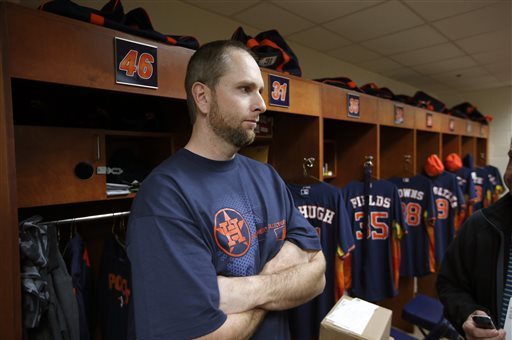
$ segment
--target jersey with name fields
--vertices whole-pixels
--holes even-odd
[[[339,189],[323,182],[309,185],[286,184],[292,194],[296,206],[302,214],[315,228],[319,236],[326,262],[326,284],[323,293],[307,303],[289,311],[290,328],[293,339],[303,340],[318,338],[321,321],[334,305],[335,301],[335,259],[341,251],[341,257],[346,255],[355,247],[350,223],[343,198]],[[343,286],[343,281],[339,282]]]
[[[392,177],[388,180],[397,186],[402,206],[402,210],[407,227],[408,233],[404,240],[407,245],[402,251],[401,262],[400,275],[408,277],[415,276],[423,276],[435,271],[434,230],[434,226],[436,215],[431,182],[427,177],[420,175],[409,178]]]
[[[455,236],[455,227],[457,216],[459,209],[463,208],[465,204],[464,198],[461,190],[458,184],[457,177],[449,172],[445,171],[441,174],[433,177],[429,177],[432,181],[433,191],[437,214],[437,219],[435,225],[435,243],[436,265],[440,264],[448,246]]]
[[[351,295],[370,301],[376,301],[395,296],[398,291],[398,286],[400,263],[400,241],[406,229],[401,208],[401,203],[396,186],[388,181],[381,180],[371,183],[367,199],[365,199],[364,182],[352,181],[342,189],[342,194],[345,201],[350,218],[356,247],[348,258],[350,265],[345,267],[350,268],[351,278],[349,291]],[[365,204],[368,204],[368,221],[366,230],[363,230],[364,210]]]

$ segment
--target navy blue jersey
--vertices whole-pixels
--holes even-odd
[[[93,313],[94,307],[92,280],[92,273],[88,250],[83,240],[79,234],[76,234],[69,242],[64,252],[63,257],[66,263],[69,272],[72,278],[73,287],[77,301],[79,316],[78,314],[80,335],[80,340],[88,340],[93,338],[94,330],[94,317]]]
[[[122,340],[127,338],[127,330],[128,308],[131,298],[131,277],[130,264],[123,246],[114,235],[113,235],[106,240],[102,257],[99,286],[98,284],[98,306],[100,326],[103,338],[106,340]]]
[[[489,174],[487,169],[478,167],[474,169],[475,178],[474,176],[475,188],[477,193],[477,197],[474,206],[474,211],[481,209],[490,205],[492,200],[492,196],[494,193],[493,187],[489,178]]]
[[[368,301],[377,301],[397,295],[400,261],[400,240],[403,235],[405,227],[402,213],[400,200],[396,186],[388,181],[379,180],[371,183],[369,194],[369,213],[366,233],[362,229],[364,214],[365,199],[364,190],[364,183],[353,181],[342,189],[342,194],[347,206],[347,211],[350,217],[356,247],[348,258],[351,260],[351,280],[350,291],[351,295],[362,298]],[[366,239],[362,238],[366,234]]]
[[[457,171],[452,173],[456,175],[459,186],[460,187],[465,199],[465,202],[468,204],[475,201],[477,197],[477,194],[474,181],[474,171],[464,166]]]
[[[400,276],[423,276],[435,271],[434,230],[433,231],[436,215],[431,182],[426,176],[419,175],[411,178],[405,178],[393,177],[388,180],[398,187],[398,191],[402,205],[402,210],[407,227],[408,233],[402,242],[407,243],[407,246],[403,247],[401,255],[402,263],[400,270]]]
[[[448,246],[455,236],[455,229],[458,210],[462,208],[465,203],[463,195],[458,183],[457,178],[454,174],[445,171],[436,177],[431,177],[437,214],[437,219],[435,225],[435,244],[436,264],[440,264]]]
[[[352,235],[352,231],[348,215],[346,211],[345,203],[338,188],[323,182],[308,186],[292,184],[287,184],[295,202],[295,205],[302,214],[315,228],[319,236],[326,262],[326,285],[323,293],[304,305],[293,309],[289,311],[290,328],[293,339],[311,339],[318,338],[320,323],[325,316],[335,304],[335,259],[341,248],[342,254],[347,254],[354,248],[354,241]]]
[[[194,338],[213,332],[223,324],[227,317],[219,308],[219,293],[217,276],[238,277],[258,274],[266,263],[278,253],[285,241],[289,240],[303,249],[320,251],[321,247],[316,231],[294,206],[292,197],[285,184],[272,167],[237,154],[231,161],[215,161],[201,157],[185,149],[181,149],[160,165],[144,180],[132,206],[127,235],[127,251],[132,267],[132,298],[137,338],[151,338],[157,336],[162,339]],[[286,312],[269,312],[255,334],[254,339],[285,339],[290,336]]]
[[[490,165],[488,165],[484,167],[487,170],[489,179],[494,190],[494,194],[492,200],[493,203],[499,199],[501,195],[505,190],[504,184],[502,179],[502,175],[497,167]]]

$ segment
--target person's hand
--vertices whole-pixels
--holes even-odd
[[[506,334],[503,329],[498,330],[494,329],[488,329],[478,328],[474,322],[472,318],[473,315],[481,315],[488,316],[484,311],[477,310],[469,315],[462,327],[468,340],[479,339],[487,339],[504,340]]]

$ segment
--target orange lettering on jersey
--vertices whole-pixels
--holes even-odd
[[[121,293],[122,297],[119,298],[120,303],[120,307],[124,307],[124,306],[128,305],[131,295],[131,291],[128,287],[128,281],[120,275],[113,273],[108,273],[108,285],[109,289]]]

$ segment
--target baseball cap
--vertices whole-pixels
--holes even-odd
[[[455,153],[451,153],[445,157],[445,165],[446,169],[452,172],[455,172],[462,168],[462,161],[459,155]]]
[[[431,154],[427,159],[424,166],[424,170],[427,175],[431,177],[434,177],[440,175],[444,170],[444,166],[441,160],[436,154]]]

